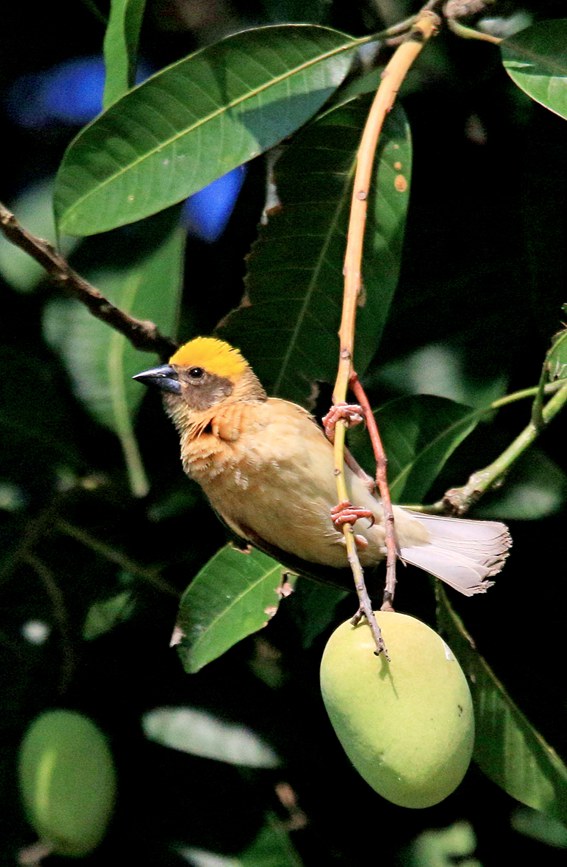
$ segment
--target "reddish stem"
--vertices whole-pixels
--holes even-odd
[[[376,461],[376,481],[381,498],[384,516],[385,540],[387,553],[386,564],[386,579],[381,610],[392,610],[396,584],[396,562],[399,555],[399,548],[396,537],[394,517],[390,493],[387,478],[387,458],[373,412],[363,387],[355,371],[352,371],[349,385],[364,413],[367,428],[372,445]]]

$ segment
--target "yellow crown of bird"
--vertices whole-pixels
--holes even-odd
[[[198,337],[182,345],[169,359],[169,364],[187,367],[202,367],[210,372],[220,376],[235,380],[246,370],[248,364],[238,349],[217,338],[207,337]]]

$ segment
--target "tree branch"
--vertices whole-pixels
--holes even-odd
[[[464,486],[446,491],[441,504],[445,511],[450,510],[455,514],[461,516],[487,491],[495,487],[509,470],[512,465],[538,437],[542,431],[554,417],[567,403],[567,385],[563,384],[542,409],[541,418],[541,423],[536,424],[533,419],[495,461],[486,467],[472,474]]]
[[[71,268],[66,259],[57,252],[51,244],[34,236],[20,224],[12,212],[0,202],[0,228],[9,241],[24,251],[40,264],[50,278],[65,292],[84,304],[92,314],[126,337],[135,348],[144,351],[153,352],[164,359],[168,358],[178,346],[172,339],[161,334],[153,322],[132,317],[114,305],[98,290]]]
[[[440,17],[426,7],[420,12],[405,39],[398,47],[382,74],[382,79],[373,102],[361,137],[353,186],[344,268],[344,286],[342,316],[339,332],[340,349],[338,370],[333,395],[334,405],[345,403],[348,386],[352,380],[356,310],[361,287],[361,273],[368,198],[377,144],[386,116],[391,109],[407,73],[427,42],[436,31],[440,23]],[[352,570],[360,606],[353,623],[365,616],[372,631],[378,654],[384,650],[384,642],[366,591],[363,572],[359,559],[352,524],[346,523],[343,527],[348,559]],[[379,453],[377,479],[383,505],[387,552],[388,602],[390,608],[395,584],[395,567],[397,552],[392,512],[386,480],[385,463],[380,463],[383,455]],[[349,501],[344,472],[344,456],[346,421],[337,422],[334,444],[336,484],[339,502]],[[370,412],[367,423],[372,424]]]

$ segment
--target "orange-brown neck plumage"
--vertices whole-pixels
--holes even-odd
[[[165,406],[176,427],[186,442],[218,429],[219,425],[225,428],[232,426],[229,418],[234,417],[235,422],[242,414],[235,408],[242,403],[265,402],[268,396],[249,365],[238,350],[215,338],[197,338],[183,346],[173,355],[169,362],[177,375],[180,387],[179,394],[165,394]],[[227,429],[227,439],[233,438]]]

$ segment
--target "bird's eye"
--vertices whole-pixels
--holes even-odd
[[[203,368],[199,367],[194,367],[189,369],[188,374],[189,377],[194,380],[197,380],[202,378],[205,372]]]

